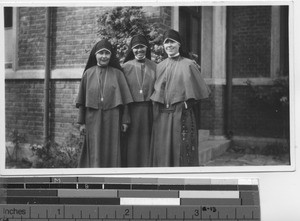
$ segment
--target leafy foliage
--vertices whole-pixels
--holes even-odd
[[[70,134],[66,139],[66,141],[61,145],[54,142],[49,141],[46,145],[39,145],[35,144],[30,147],[33,153],[37,158],[36,163],[35,161],[34,167],[41,168],[76,168],[80,151],[82,144],[82,138],[79,138],[73,134]]]
[[[159,23],[151,21],[151,18],[146,16],[144,10],[143,12],[142,7],[116,7],[111,10],[107,11],[101,15],[98,19],[98,23],[99,27],[98,34],[101,39],[108,39],[112,44],[116,48],[117,56],[122,63],[125,56],[132,36],[138,34],[142,34],[146,36],[149,41],[152,53],[152,60],[158,63],[162,60],[163,48],[161,43],[162,39],[162,31],[159,27]]]
[[[283,120],[283,128],[282,126],[283,135],[286,139],[288,144],[289,142],[289,88],[289,78],[279,78],[274,80],[273,85],[269,86],[253,86],[251,81],[246,82],[253,92],[253,99],[259,102],[263,105],[266,105],[275,114]]]
[[[253,86],[251,81],[247,81],[248,86],[251,88],[254,93],[254,98],[264,104],[267,105],[277,112],[284,112],[288,111],[289,107],[289,79],[287,78],[281,79],[275,79],[273,83],[273,85],[266,87],[268,86]]]
[[[13,153],[12,151],[11,155],[7,149],[7,154],[10,161],[18,161],[19,157],[19,153],[21,148],[21,144],[25,142],[26,140],[26,136],[23,134],[19,133],[19,131],[17,130],[13,130],[9,133],[9,137],[11,141],[13,144],[14,148],[13,149]]]

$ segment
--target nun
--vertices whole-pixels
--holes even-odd
[[[123,72],[114,52],[111,43],[107,40],[102,40],[95,44],[90,53],[79,88],[79,92],[76,101],[76,107],[79,108],[78,121],[80,125],[80,130],[85,136],[79,163],[79,167],[84,168],[115,167],[119,167],[121,163],[121,151],[120,138],[121,130],[126,131],[130,123],[130,117],[128,111],[128,104],[133,100]]]
[[[151,143],[151,160],[152,166],[159,167],[199,166],[198,151],[198,134],[195,115],[193,106],[201,100],[209,97],[210,91],[204,80],[196,63],[190,59],[187,53],[183,50],[181,38],[177,31],[170,29],[164,33],[163,45],[167,58],[157,65],[156,76],[156,80],[154,88],[154,92],[150,98],[153,102],[153,123]]]
[[[133,102],[129,104],[129,111],[131,119],[130,127],[127,132],[127,152],[126,163],[128,167],[144,167],[149,166],[150,143],[152,127],[152,104],[150,97],[154,90],[156,63],[151,60],[151,53],[149,43],[145,36],[140,34],[132,37],[130,42],[129,49],[124,61],[123,68],[124,74],[129,86],[129,88],[133,98]]]

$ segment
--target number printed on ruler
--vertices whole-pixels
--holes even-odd
[[[38,219],[41,220],[61,220],[78,219],[103,220],[107,219],[124,220],[203,220],[222,220],[226,219],[243,221],[241,220],[259,220],[260,218],[259,207],[249,206],[238,207],[234,206],[109,206],[105,205],[101,206],[93,205],[0,205],[2,217],[2,220],[21,220],[26,221]]]
[[[36,177],[31,179],[15,178],[0,178],[1,199],[0,204],[0,221],[85,221],[89,220],[98,221],[119,221],[124,220],[128,221],[149,220],[179,220],[205,220],[216,221],[220,220],[233,221],[260,221],[260,210],[258,181],[250,179],[233,180],[227,179],[214,180],[208,179],[159,179],[147,178],[143,179],[90,177]]]

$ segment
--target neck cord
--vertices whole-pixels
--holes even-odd
[[[101,82],[100,79],[99,74],[97,75],[100,89],[100,99],[102,103],[104,100],[104,95],[106,83],[107,75],[107,71],[108,67],[106,67],[104,79],[103,85],[101,85],[102,80]],[[100,73],[101,75],[101,70]]]
[[[144,93],[143,92],[143,87],[146,73],[145,72],[142,78],[142,82],[141,84],[138,76],[137,66],[135,63],[135,72],[137,80],[139,87],[140,90],[139,91],[140,94]],[[142,71],[142,66],[146,64],[142,63],[141,66],[141,75],[142,73],[143,69]]]

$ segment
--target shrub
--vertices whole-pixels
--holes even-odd
[[[278,113],[281,112],[286,113],[287,110],[288,112],[289,106],[289,79],[287,78],[279,78],[281,79],[276,79],[273,81],[273,85],[269,86],[254,86],[250,80],[247,81],[247,85],[250,87],[253,92],[254,98],[258,101],[266,105],[274,111]]]
[[[249,86],[253,93],[253,100],[260,103],[260,104],[265,106],[275,114],[283,120],[283,135],[286,139],[288,144],[289,142],[289,102],[289,78],[279,78],[274,80],[272,85],[270,86],[256,86],[251,84],[253,83],[249,80],[245,83]]]
[[[99,27],[98,34],[101,39],[108,39],[112,44],[116,48],[117,56],[121,62],[123,62],[132,36],[138,34],[142,34],[146,36],[149,41],[152,53],[152,60],[158,63],[162,60],[163,51],[162,40],[162,31],[158,22],[152,21],[150,17],[147,17],[141,7],[116,7],[103,13],[98,19],[98,23]]]
[[[12,143],[13,147],[11,153],[10,152],[8,149],[7,145],[6,148],[6,155],[9,161],[18,161],[20,157],[21,145],[23,143],[26,141],[26,136],[23,134],[19,133],[19,131],[17,130],[12,130],[9,134],[8,136],[9,138]]]
[[[31,149],[36,157],[36,162],[34,162],[33,167],[40,168],[76,168],[81,147],[83,142],[82,138],[79,138],[73,134],[70,134],[66,139],[66,141],[62,144],[58,144],[54,142],[49,141],[46,145],[36,145],[38,144],[31,145]]]

